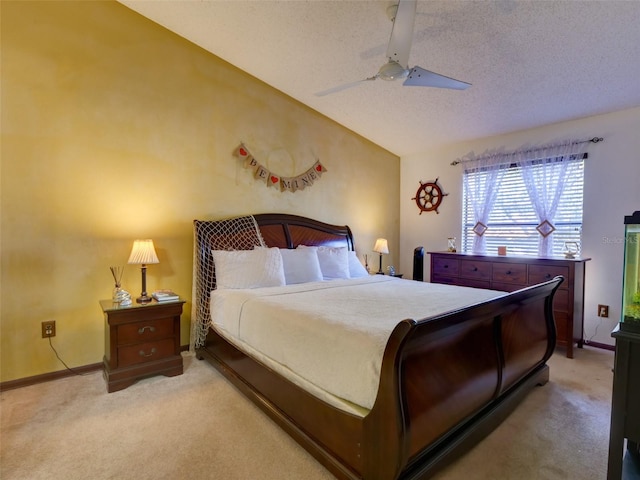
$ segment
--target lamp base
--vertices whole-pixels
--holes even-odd
[[[136,303],[143,304],[149,303],[154,299],[147,295],[146,278],[146,265],[142,263],[141,270],[142,288],[141,292],[141,296],[136,299]]]
[[[145,295],[142,296],[137,298],[136,301],[137,303],[144,304],[149,303],[153,301],[153,298],[149,296]]]

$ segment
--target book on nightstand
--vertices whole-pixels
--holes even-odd
[[[158,290],[152,293],[152,297],[159,302],[165,302],[176,301],[180,299],[179,295],[174,292],[170,290]]]

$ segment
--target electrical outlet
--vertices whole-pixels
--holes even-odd
[[[55,336],[56,334],[56,324],[55,320],[50,320],[52,321],[46,321],[41,323],[42,331],[42,338],[46,338]]]
[[[598,307],[598,316],[605,318],[608,318],[609,316],[609,306],[607,305],[603,305],[599,304]]]

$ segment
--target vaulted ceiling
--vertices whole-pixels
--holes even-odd
[[[572,1],[567,0],[429,1],[418,0],[409,66],[417,66],[473,84],[465,91],[403,86],[401,81],[369,81],[323,97],[314,94],[332,87],[373,76],[386,61],[386,50],[393,25],[386,12],[392,1],[266,0],[141,1],[120,0],[125,5],[392,152],[400,156],[423,151],[439,145],[502,134],[543,125],[640,106],[640,0]]]

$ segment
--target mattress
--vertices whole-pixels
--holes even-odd
[[[378,275],[357,279],[346,279],[251,289],[215,289],[211,295],[211,314],[213,327],[222,335],[243,350],[317,396],[337,407],[355,414],[364,415],[373,406],[377,393],[383,354],[388,339],[395,326],[404,319],[422,319],[445,313],[504,295],[503,292],[413,281],[387,276]]]

